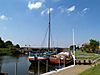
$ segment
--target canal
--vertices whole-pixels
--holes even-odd
[[[50,71],[58,69],[64,67],[64,65],[60,66],[62,65],[54,66],[56,65],[43,65],[44,63],[39,65],[39,66],[36,64],[31,64],[28,60],[27,56],[14,57],[12,56],[0,56],[0,72],[5,72],[9,74],[7,75],[37,75],[42,74],[47,72],[47,68],[49,72]]]

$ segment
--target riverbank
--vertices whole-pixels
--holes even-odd
[[[21,54],[21,52],[16,49],[18,48],[0,48],[0,56],[6,56],[4,55],[12,56],[17,54]]]

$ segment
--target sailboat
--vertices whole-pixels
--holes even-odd
[[[73,60],[75,66],[75,48],[73,48],[73,54],[70,52],[61,52],[57,54],[53,55],[52,54],[49,58],[50,63],[53,64],[57,65],[62,64],[68,64],[72,62]],[[73,32],[73,47],[75,45],[74,40],[74,29]]]
[[[37,63],[35,62],[40,61],[44,62],[50,58],[48,56],[51,54],[48,52],[50,49],[50,33],[51,35],[50,31],[51,33],[50,29],[51,31],[50,20],[50,8],[49,10],[49,27],[48,40],[48,51],[46,52],[35,52],[35,53],[31,51],[30,53],[29,51],[29,57],[28,58],[31,63]]]
[[[51,41],[50,43],[51,37],[50,39],[51,31],[51,22],[50,24],[51,19],[50,14],[51,16],[50,12],[50,8],[49,11],[49,27],[48,40],[48,49],[47,47],[48,51],[44,53],[45,52],[37,52],[35,53],[29,52],[29,57],[28,58],[31,63],[36,63],[36,61],[39,61],[46,62],[46,60],[49,60],[49,63],[52,64],[60,64],[58,63],[63,64],[69,63],[65,61],[70,61],[72,58],[71,54],[68,52],[63,52],[56,54],[54,53],[53,55],[53,51],[50,55],[49,50],[50,52],[50,47]]]

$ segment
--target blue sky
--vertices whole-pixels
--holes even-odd
[[[100,41],[100,33],[99,35],[100,29],[100,0],[7,0],[0,0],[0,36],[4,41],[9,40],[10,40],[15,44],[20,44],[21,46],[30,45],[33,47],[36,47],[47,46],[47,38],[44,43],[43,45],[42,42],[45,36],[46,30],[47,32],[48,22],[48,8],[50,8],[51,14],[51,20],[52,38],[52,46],[65,47],[70,47],[68,46],[72,44],[72,30],[74,27],[75,33],[75,43],[77,44],[81,44],[87,42],[88,42],[88,40],[92,38]]]

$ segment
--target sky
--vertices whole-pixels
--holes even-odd
[[[51,40],[51,46],[58,47],[68,47],[73,44],[73,36],[72,31],[74,28],[75,36],[75,43],[76,45],[80,45],[89,41],[89,39],[95,39],[99,41],[100,41],[100,4],[100,0],[0,0],[0,37],[5,41],[10,40],[14,43],[12,44],[18,44],[22,46],[28,45],[27,46],[31,45],[33,47],[47,47],[47,38],[46,33],[48,29],[48,11],[50,8],[51,16]]]

